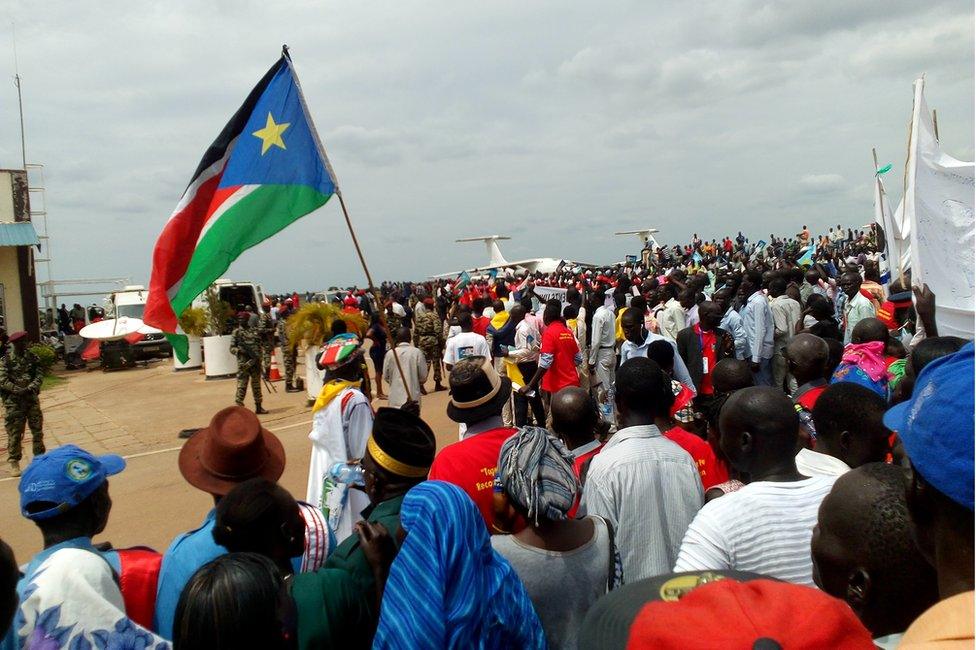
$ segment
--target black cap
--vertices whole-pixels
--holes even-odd
[[[722,570],[709,570],[666,574],[637,581],[614,590],[599,599],[590,609],[581,627],[578,647],[582,650],[608,650],[626,648],[632,624],[640,611],[649,602],[660,600],[677,600],[696,587],[719,580],[728,579],[744,582],[765,577],[749,572]]]
[[[373,422],[372,434],[368,448],[374,460],[387,471],[400,475],[419,478],[422,470],[423,477],[433,462],[436,450],[436,441],[433,431],[427,423],[419,417],[401,409],[383,407],[378,409]]]

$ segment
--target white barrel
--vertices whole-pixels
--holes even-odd
[[[230,347],[232,335],[203,337],[203,349],[205,372],[206,379],[214,379],[235,376],[238,370],[237,357],[230,353]]]
[[[203,358],[202,341],[200,337],[192,336],[188,336],[188,359],[186,363],[182,363],[174,353],[173,358],[174,370],[177,371],[195,369],[200,368],[203,364]]]

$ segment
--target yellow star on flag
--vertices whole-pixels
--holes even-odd
[[[281,136],[291,123],[286,123],[276,124],[270,112],[267,117],[266,127],[252,133],[252,135],[262,140],[262,148],[261,153],[262,157],[272,146],[277,146],[286,150],[285,144]]]

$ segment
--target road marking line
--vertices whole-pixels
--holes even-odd
[[[144,452],[122,456],[125,460],[150,456],[159,454],[175,452],[182,449],[182,444],[181,446]],[[281,431],[311,424],[312,420],[308,420],[273,428],[267,430],[274,432]],[[6,477],[0,478],[0,482],[18,480],[18,477]]]

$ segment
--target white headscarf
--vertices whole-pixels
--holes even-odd
[[[105,559],[93,552],[81,549],[66,548],[52,553],[28,579],[14,624],[19,646],[30,649],[67,648],[140,647],[149,650],[169,650],[170,643],[141,627],[126,616],[123,598],[111,568]]]

